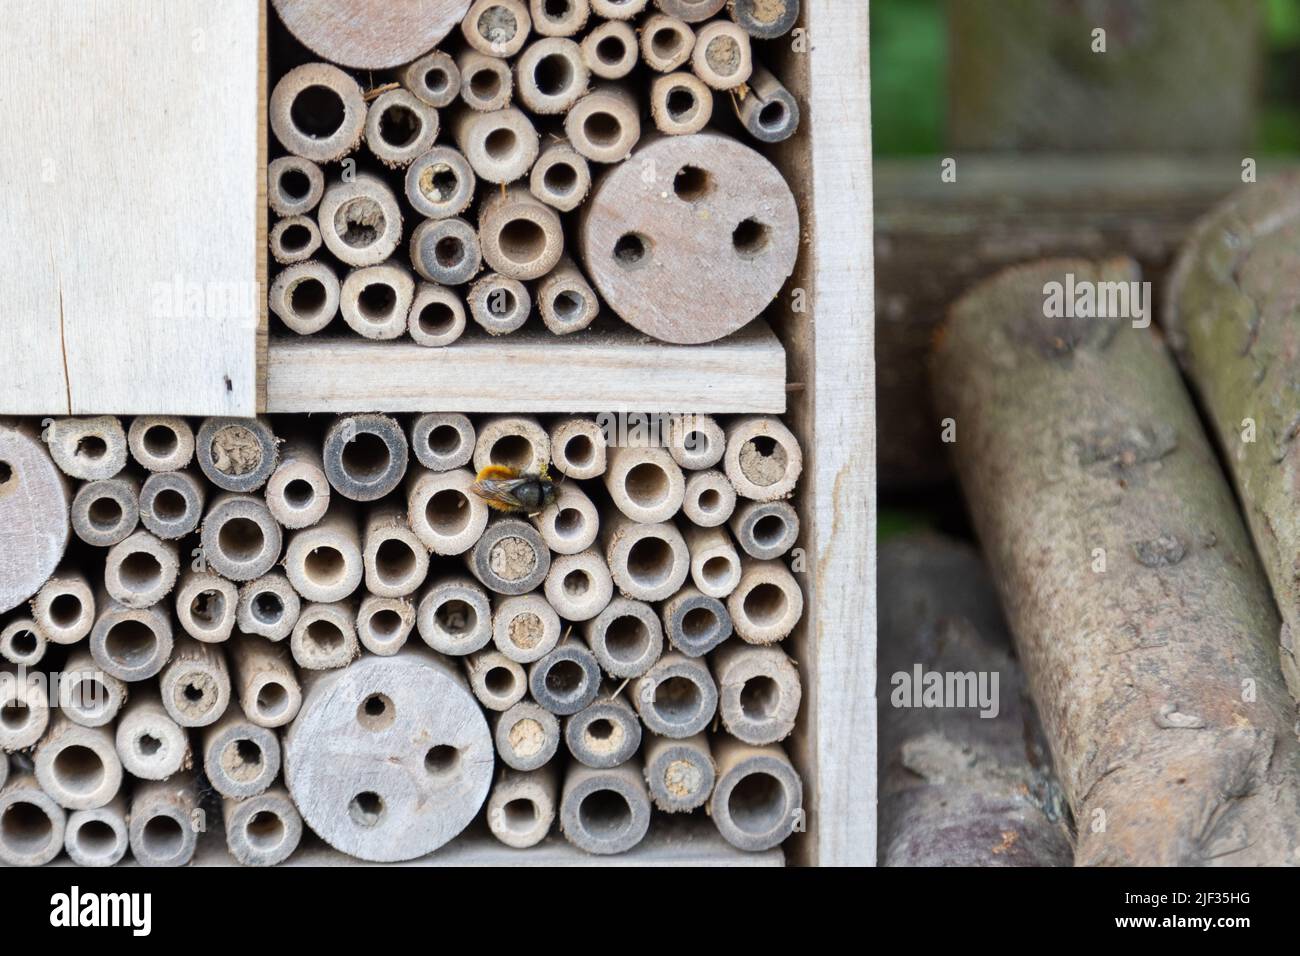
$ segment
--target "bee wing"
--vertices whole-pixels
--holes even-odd
[[[527,479],[517,478],[506,480],[481,479],[473,483],[472,488],[477,495],[483,499],[490,505],[507,509],[515,509],[524,507],[514,491],[527,482]]]

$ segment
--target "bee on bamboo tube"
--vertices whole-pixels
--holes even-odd
[[[522,513],[533,517],[556,500],[555,485],[548,472],[548,466],[543,464],[538,473],[522,473],[513,468],[499,465],[489,465],[480,470],[471,489],[493,509],[509,513]]]

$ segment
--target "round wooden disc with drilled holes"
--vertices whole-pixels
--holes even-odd
[[[386,69],[411,62],[437,45],[462,19],[470,7],[471,0],[333,0],[325,4],[318,0],[272,0],[275,9],[292,34],[312,52],[336,64],[357,69]]]
[[[34,423],[0,418],[0,614],[14,608],[37,592],[54,571],[64,554],[70,535],[70,483],[55,465]]]
[[[302,707],[283,740],[285,781],[301,814],[313,831],[341,852],[372,862],[396,862],[424,856],[451,840],[474,819],[489,794],[494,764],[493,740],[482,710],[459,673],[429,653],[409,648],[392,657],[365,656],[349,667],[324,673],[305,687]]]
[[[793,271],[799,248],[799,214],[793,194],[778,170],[760,154],[731,138],[711,132],[652,140],[601,179],[583,210],[578,244],[587,273],[608,306],[637,330],[669,343],[694,344],[718,340],[750,322],[771,303]]]

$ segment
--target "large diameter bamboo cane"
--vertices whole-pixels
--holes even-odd
[[[1153,333],[1126,320],[1047,318],[1044,306],[1046,284],[1067,277],[1094,283],[1139,279],[1133,263],[1062,260],[1009,269],[956,302],[937,351],[934,378],[938,411],[955,431],[955,461],[1078,827],[1077,864],[1279,864],[1298,860],[1300,753],[1292,727],[1293,708],[1278,667],[1275,609],[1230,491],[1170,358]]]

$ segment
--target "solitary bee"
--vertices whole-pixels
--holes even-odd
[[[514,468],[498,465],[490,465],[483,468],[478,474],[471,489],[492,508],[505,512],[535,515],[556,500],[555,486],[548,473],[547,465],[543,464],[538,474],[522,474]]]

